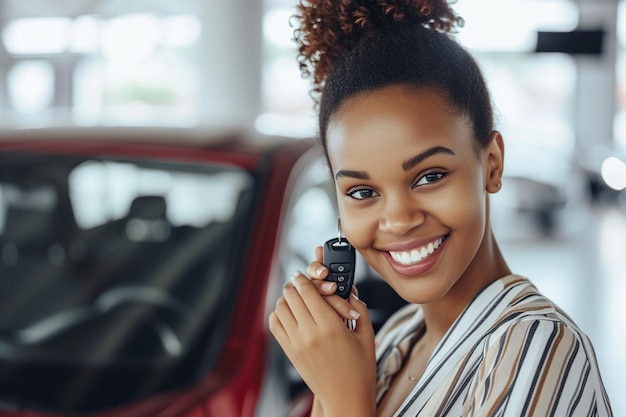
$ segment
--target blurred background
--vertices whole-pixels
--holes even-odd
[[[506,145],[506,175],[502,191],[493,198],[493,225],[513,270],[532,279],[541,290],[563,307],[592,338],[615,414],[626,415],[626,398],[621,394],[621,378],[626,372],[626,230],[626,0],[458,0],[454,7],[466,22],[456,35],[459,41],[474,53],[485,74],[495,102],[498,129],[502,131]],[[0,130],[40,127],[99,126],[187,127],[192,128],[234,127],[265,134],[287,136],[297,140],[315,135],[316,125],[308,81],[301,79],[289,20],[295,9],[296,0],[54,0],[0,0]]]

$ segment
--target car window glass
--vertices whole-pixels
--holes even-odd
[[[0,157],[0,401],[10,404],[13,398],[35,403],[41,410],[85,412],[188,386],[208,372],[217,360],[229,328],[231,308],[243,267],[240,259],[246,248],[247,235],[252,219],[256,178],[248,171],[228,166],[208,163],[192,164],[94,158],[72,155],[5,152]],[[79,376],[89,374],[90,380],[81,384]],[[63,398],[66,392],[73,392],[74,399]]]
[[[246,178],[236,171],[217,172],[213,174],[177,171],[166,169],[144,168],[129,162],[101,161],[87,161],[74,169],[69,175],[70,197],[78,225],[85,229],[102,225],[110,221],[121,219],[128,214],[133,200],[139,195],[160,195],[165,198],[167,205],[166,219],[174,226],[189,225],[197,227],[203,227],[214,221],[228,221],[232,216],[241,191],[247,186]]]

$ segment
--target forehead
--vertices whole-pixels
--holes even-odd
[[[327,133],[327,147],[331,164],[334,168],[341,161],[355,161],[367,159],[374,160],[372,153],[377,152],[378,159],[395,155],[407,157],[409,153],[434,146],[445,146],[453,149],[460,154],[473,149],[473,131],[469,119],[455,111],[449,103],[445,95],[432,88],[413,88],[402,86],[392,86],[370,92],[363,93],[347,100],[330,120]]]

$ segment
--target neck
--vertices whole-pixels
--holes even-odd
[[[511,273],[511,272],[503,257],[495,239],[490,230],[488,229],[480,249],[473,260],[464,273],[446,295],[441,299],[422,305],[426,329],[425,337],[428,342],[435,345],[440,341],[451,326],[465,308],[480,291],[497,280]]]

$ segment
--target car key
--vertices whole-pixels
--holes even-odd
[[[331,239],[325,242],[323,250],[323,263],[329,269],[329,273],[325,280],[335,282],[337,286],[336,294],[346,299],[350,296],[354,280],[355,264],[355,248],[346,240],[341,238],[341,232],[337,238]],[[343,318],[344,322],[349,330],[356,331],[356,320],[350,320]]]
[[[336,294],[346,299],[349,297],[353,286],[355,265],[355,248],[346,240],[340,237],[331,239],[325,242],[323,253],[323,263],[328,268],[329,273],[325,280],[335,282],[337,286]]]

